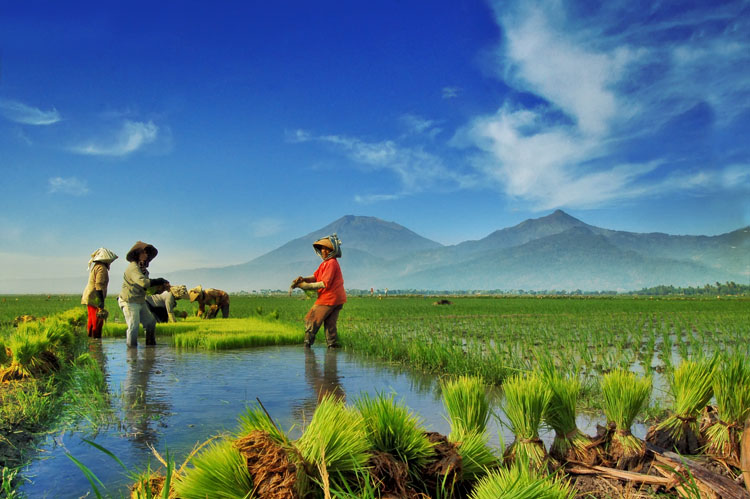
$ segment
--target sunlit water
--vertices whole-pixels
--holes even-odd
[[[295,439],[314,410],[320,393],[342,393],[349,403],[361,394],[392,393],[423,419],[426,430],[449,434],[449,426],[438,390],[437,377],[406,372],[341,351],[322,348],[305,349],[299,346],[261,348],[220,352],[180,351],[165,344],[128,350],[123,340],[105,340],[101,341],[101,352],[111,395],[111,403],[119,422],[93,435],[83,427],[80,431],[59,433],[48,437],[35,461],[23,471],[29,481],[20,489],[30,497],[73,498],[91,495],[91,488],[85,476],[65,454],[69,453],[94,472],[106,486],[105,495],[111,497],[127,497],[130,479],[113,459],[84,442],[81,438],[88,438],[112,452],[131,470],[143,470],[149,462],[157,468],[150,446],[163,455],[167,449],[179,466],[196,444],[223,432],[231,432],[237,428],[237,419],[247,405],[259,399],[277,424]],[[506,445],[512,441],[512,433],[492,417],[489,427],[490,445],[499,447],[501,433]],[[580,419],[580,427],[589,434],[595,433],[595,426],[601,419]],[[549,446],[552,435],[543,433],[542,437]],[[498,413],[500,402],[495,398],[493,405]]]

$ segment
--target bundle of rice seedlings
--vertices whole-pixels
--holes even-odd
[[[673,371],[669,379],[670,392],[674,401],[673,413],[659,424],[651,427],[647,433],[646,440],[654,445],[683,454],[696,454],[700,451],[698,415],[708,403],[713,395],[713,383],[718,357],[693,361],[689,360],[683,360],[679,367]]]
[[[285,433],[278,428],[259,403],[254,406],[248,406],[239,419],[240,424],[239,435],[234,444],[244,459],[246,467],[255,485],[255,492],[258,497],[291,498],[299,497],[301,493],[309,487],[300,455]]]
[[[592,443],[592,439],[579,430],[576,423],[576,405],[581,388],[579,381],[572,377],[563,377],[557,370],[545,370],[543,376],[551,394],[550,402],[544,417],[545,423],[555,431],[555,437],[550,449],[549,454],[560,462],[577,461],[592,465],[597,461],[599,453]]]
[[[454,435],[457,439],[457,451],[461,458],[462,471],[461,476],[461,480],[472,482],[487,474],[492,469],[496,468],[500,465],[500,461],[489,446],[487,432],[479,433],[475,431],[465,433],[461,435]]]
[[[366,435],[372,449],[390,454],[407,464],[410,470],[415,470],[424,466],[429,458],[434,455],[433,446],[426,436],[423,426],[423,421],[402,403],[395,403],[393,395],[387,396],[378,393],[374,399],[365,393],[355,401],[355,406],[360,412],[364,420]]]
[[[609,457],[616,463],[616,467],[620,469],[632,469],[640,464],[645,454],[645,443],[631,434],[631,427],[635,419],[648,403],[652,386],[650,377],[638,378],[631,372],[620,370],[616,370],[604,375],[601,382],[601,387],[603,398],[603,408],[608,421],[613,428],[608,447]]]
[[[506,401],[503,409],[516,439],[506,450],[504,456],[505,461],[509,462],[521,459],[535,469],[541,469],[547,465],[547,452],[538,434],[539,426],[551,399],[551,393],[540,375],[533,373],[526,376],[516,375],[508,379],[503,385]]]
[[[750,415],[750,366],[742,355],[736,354],[730,356],[725,356],[721,359],[720,366],[715,372],[713,388],[718,413],[716,422],[705,430],[706,444],[705,449],[707,453],[724,460],[735,467],[739,467],[739,442],[744,422]]]
[[[6,364],[10,361],[12,357],[12,353],[9,348],[6,347],[4,342],[0,339],[0,368]]]
[[[570,486],[569,482],[565,482],[551,475],[541,475],[530,468],[526,462],[518,461],[507,469],[494,470],[478,481],[468,499],[572,499],[575,495],[575,490]]]
[[[370,446],[364,421],[360,412],[348,408],[332,394],[326,394],[321,400],[313,415],[312,420],[302,435],[295,443],[304,461],[306,470],[313,480],[321,484],[324,490],[329,486],[330,480],[351,473],[360,472],[366,465],[370,456],[369,452]]]
[[[50,341],[43,335],[37,334],[25,337],[19,332],[11,338],[8,348],[12,355],[12,359],[8,366],[0,372],[0,381],[13,380],[39,376],[57,371],[60,367],[60,363],[56,355],[50,351]]]
[[[182,476],[174,482],[175,493],[182,499],[231,498],[251,497],[254,489],[252,480],[248,472],[242,457],[231,441],[227,440],[222,440],[210,444],[192,459],[192,467],[184,470]]]
[[[444,405],[449,416],[451,424],[451,435],[462,435],[473,432],[483,434],[486,430],[490,414],[489,402],[486,392],[486,388],[481,378],[473,376],[461,376],[455,379],[444,382],[441,387]]]

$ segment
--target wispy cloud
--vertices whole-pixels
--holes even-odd
[[[715,188],[732,169],[722,171],[723,158],[714,158],[713,165],[678,170],[672,165],[687,156],[692,145],[677,135],[680,125],[695,134],[694,126],[716,127],[731,123],[732,117],[748,111],[747,98],[750,93],[750,76],[745,69],[750,63],[750,38],[747,34],[748,21],[739,21],[732,7],[673,15],[669,12],[635,12],[641,7],[615,1],[592,13],[582,14],[562,0],[495,3],[495,14],[505,36],[499,50],[497,74],[520,93],[532,94],[539,99],[532,107],[509,99],[495,114],[475,118],[458,132],[453,142],[475,146],[485,153],[474,165],[502,191],[540,210],[556,207],[594,207],[618,200],[669,191]],[[685,113],[707,107],[709,117],[697,124],[679,125]],[[655,140],[667,125],[674,127],[669,138],[678,143],[678,148]],[[688,37],[673,34],[676,25],[698,34]],[[635,162],[623,159],[636,147],[640,160]]]
[[[251,226],[252,232],[255,237],[263,238],[275,235],[281,232],[284,226],[283,222],[279,219],[275,218],[260,218],[251,222]]]
[[[441,91],[443,100],[444,99],[450,99],[458,97],[460,92],[460,88],[452,86],[446,86],[448,87],[443,87]]]
[[[440,122],[436,120],[431,120],[408,112],[400,117],[401,122],[407,130],[407,135],[421,135],[432,138],[435,138],[443,129],[439,126]]]
[[[91,142],[71,148],[73,152],[86,155],[103,156],[124,156],[130,154],[155,141],[159,133],[159,129],[152,121],[146,122],[128,121],[124,122],[121,129],[112,138],[101,140]]]
[[[83,196],[89,192],[86,182],[75,177],[52,177],[48,179],[48,189],[50,193],[61,193],[76,196]]]
[[[14,100],[0,99],[0,114],[14,122],[29,125],[50,125],[58,122],[62,119],[58,111],[54,108],[48,111],[44,111],[38,108],[30,106]]]
[[[403,197],[403,194],[372,194],[368,195],[355,195],[354,198],[355,202],[366,205],[371,204],[382,202],[395,200]]]
[[[456,170],[449,169],[438,155],[427,151],[422,145],[406,146],[394,140],[388,140],[377,142],[369,142],[357,138],[339,135],[314,135],[307,131],[299,130],[289,135],[290,139],[297,142],[315,141],[326,144],[343,154],[356,163],[375,171],[388,171],[396,175],[399,181],[399,196],[419,192],[431,188],[444,188],[448,186],[467,186],[475,181],[472,177]],[[395,194],[379,194],[377,198],[364,195],[361,199],[394,199]]]

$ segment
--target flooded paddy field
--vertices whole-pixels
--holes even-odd
[[[29,497],[72,498],[84,496],[92,489],[84,475],[64,454],[69,453],[92,470],[106,486],[107,493],[113,497],[127,496],[127,487],[132,482],[111,458],[84,442],[81,438],[87,438],[111,451],[130,469],[144,469],[149,461],[157,467],[150,446],[162,454],[167,449],[179,465],[195,445],[221,433],[236,430],[238,416],[258,397],[280,428],[291,429],[290,436],[298,436],[302,426],[311,416],[321,395],[328,393],[343,395],[349,402],[360,394],[393,393],[425,421],[425,426],[432,431],[448,433],[448,424],[438,390],[437,378],[399,370],[372,362],[365,363],[349,353],[321,348],[305,349],[300,346],[267,347],[225,352],[185,351],[164,344],[128,350],[121,339],[105,339],[100,343],[91,343],[103,362],[111,395],[113,422],[94,435],[83,423],[79,430],[52,434],[47,437],[35,461],[22,472],[30,481],[20,489]],[[491,432],[505,431],[493,420]],[[499,437],[492,440],[499,446]],[[508,432],[506,442],[513,438]]]

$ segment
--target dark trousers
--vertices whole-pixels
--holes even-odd
[[[337,320],[340,312],[343,307],[343,304],[331,306],[321,305],[313,305],[305,317],[305,346],[310,346],[314,343],[316,334],[322,324],[325,330],[327,347],[338,347]]]

